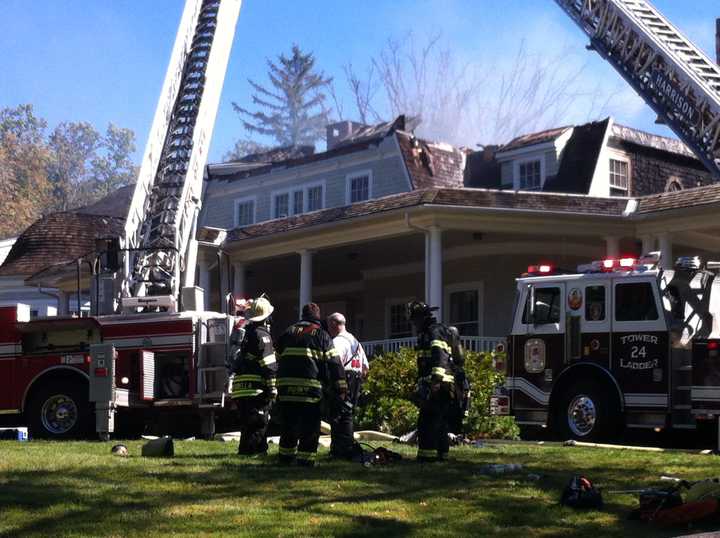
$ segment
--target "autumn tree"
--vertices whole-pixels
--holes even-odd
[[[329,122],[330,111],[326,106],[326,91],[332,80],[316,70],[313,53],[305,53],[295,44],[289,56],[280,53],[276,61],[267,60],[268,70],[269,86],[264,86],[251,80],[249,82],[253,89],[252,102],[259,108],[253,111],[234,102],[232,104],[235,111],[241,116],[243,125],[248,132],[270,137],[277,146],[313,145],[318,140],[324,138],[326,126]]]
[[[104,135],[99,134],[92,125],[86,122],[61,122],[47,135],[47,122],[34,115],[32,104],[0,109],[0,208],[4,217],[0,230],[0,236],[17,233],[47,212],[68,210],[92,203],[119,187],[135,182],[136,169],[131,157],[135,149],[133,131],[110,124]]]

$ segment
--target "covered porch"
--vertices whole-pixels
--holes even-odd
[[[468,348],[479,351],[492,349],[509,331],[515,292],[515,279],[531,265],[547,262],[572,271],[577,265],[608,256],[627,256],[660,249],[669,255],[663,257],[665,266],[678,256],[696,254],[706,258],[720,251],[720,239],[705,219],[703,231],[687,229],[670,232],[673,223],[636,222],[627,215],[526,210],[501,210],[483,207],[425,205],[282,231],[261,234],[264,224],[237,231],[224,246],[230,260],[229,288],[235,295],[248,297],[266,293],[276,307],[273,329],[276,334],[298,318],[300,306],[312,300],[320,305],[324,316],[338,310],[347,316],[349,328],[370,349],[394,350],[412,343],[412,330],[405,319],[404,306],[410,300],[423,300],[438,308],[438,319],[458,327]],[[216,283],[211,262],[201,266],[201,282]],[[212,292],[207,296],[210,300],[219,294]]]

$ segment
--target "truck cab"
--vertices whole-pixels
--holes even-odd
[[[698,258],[680,258],[672,271],[658,268],[658,254],[639,259],[627,258],[600,260],[566,272],[549,265],[532,266],[517,281],[517,295],[511,333],[508,338],[505,384],[492,400],[495,414],[513,414],[520,425],[548,427],[565,438],[589,440],[614,438],[624,427],[662,429],[669,428],[695,428],[698,420],[720,414],[720,361],[712,360],[718,353],[718,317],[720,313],[720,281],[716,281],[713,261],[703,264]]]

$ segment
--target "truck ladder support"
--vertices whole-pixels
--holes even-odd
[[[136,310],[141,303],[136,299],[147,296],[170,296],[175,300],[156,303],[175,305],[179,297],[183,276],[188,269],[187,262],[193,263],[195,223],[199,212],[204,168],[240,7],[242,0],[187,0],[158,106],[126,223],[123,246],[130,258],[126,263],[120,294],[128,299],[129,310]]]

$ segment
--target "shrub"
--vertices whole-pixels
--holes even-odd
[[[369,376],[364,385],[357,419],[358,429],[373,429],[399,435],[415,429],[418,413],[417,407],[410,402],[410,396],[415,389],[417,374],[415,349],[403,348],[398,352],[387,353],[371,359]],[[511,417],[489,417],[489,400],[496,386],[504,378],[492,367],[492,359],[495,353],[480,353],[466,352],[466,360],[465,369],[471,384],[472,398],[468,417],[465,422],[465,433],[472,437],[493,437],[514,438],[518,437],[518,429]]]

